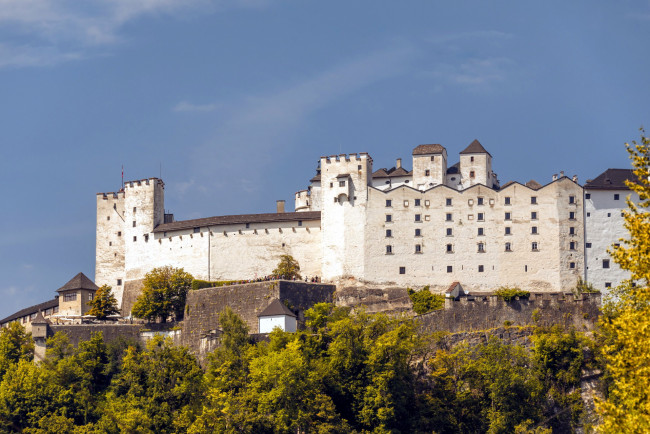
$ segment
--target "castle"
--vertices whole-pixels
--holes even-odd
[[[308,188],[295,193],[295,212],[285,212],[281,200],[276,213],[221,216],[179,221],[164,212],[164,183],[158,177],[126,182],[122,191],[97,194],[96,271],[95,284],[112,286],[124,315],[128,315],[141,287],[144,275],[153,268],[164,265],[182,267],[199,279],[214,281],[252,279],[270,274],[283,254],[290,254],[300,263],[302,275],[321,277],[323,281],[335,283],[352,279],[367,285],[429,286],[434,291],[442,292],[458,280],[467,292],[490,292],[500,286],[516,286],[535,292],[567,291],[575,286],[579,278],[585,278],[599,288],[615,285],[627,276],[609,258],[606,250],[622,233],[621,209],[629,192],[623,181],[634,177],[630,170],[612,169],[581,187],[575,178],[553,175],[549,184],[508,182],[501,186],[492,168],[492,155],[476,140],[460,153],[459,163],[448,165],[447,149],[440,145],[419,145],[413,151],[412,172],[402,167],[400,158],[394,168],[373,170],[373,159],[366,153],[322,157]]]

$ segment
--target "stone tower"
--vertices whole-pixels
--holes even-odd
[[[46,351],[46,341],[48,334],[48,322],[42,315],[41,311],[39,311],[34,319],[31,323],[32,329],[32,336],[34,343],[34,363],[40,363],[45,359]]]
[[[430,144],[428,145],[419,145],[413,151],[413,169],[412,173],[413,179],[413,186],[419,190],[426,190],[437,185],[441,185],[445,184],[446,173],[447,169],[447,152],[445,148],[438,144]]]
[[[96,253],[95,281],[100,286],[106,284],[112,287],[114,293],[120,303],[124,282],[125,258],[125,193],[123,189],[117,192],[97,193]]]
[[[460,167],[462,188],[464,189],[476,184],[483,184],[490,188],[498,185],[496,175],[492,171],[492,157],[478,141],[474,140],[471,144],[460,153]]]

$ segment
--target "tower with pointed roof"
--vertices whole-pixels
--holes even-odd
[[[481,184],[491,188],[498,187],[496,175],[492,170],[492,155],[482,146],[478,140],[475,140],[460,153],[460,161],[461,185],[463,189],[470,187],[477,184]]]
[[[72,317],[79,317],[85,315],[90,309],[88,302],[92,300],[98,287],[86,276],[80,272],[64,285],[56,291],[59,293],[59,315],[68,315]]]

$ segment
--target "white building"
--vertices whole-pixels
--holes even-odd
[[[274,299],[269,306],[258,315],[258,333],[271,333],[276,326],[283,331],[290,332],[296,332],[297,328],[297,317],[291,310],[277,299]]]

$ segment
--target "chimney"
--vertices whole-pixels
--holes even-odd
[[[552,179],[554,181],[556,181],[558,179],[558,175],[557,174],[553,174]]]
[[[396,163],[396,169],[398,169],[402,167],[402,160],[401,158],[397,158]]]
[[[577,175],[573,175],[572,180],[572,181],[577,183],[578,181],[578,177]]]
[[[564,171],[560,171],[560,178],[563,177],[564,177]]]
[[[276,201],[277,209],[277,213],[284,213],[285,211],[285,200],[278,200]]]

